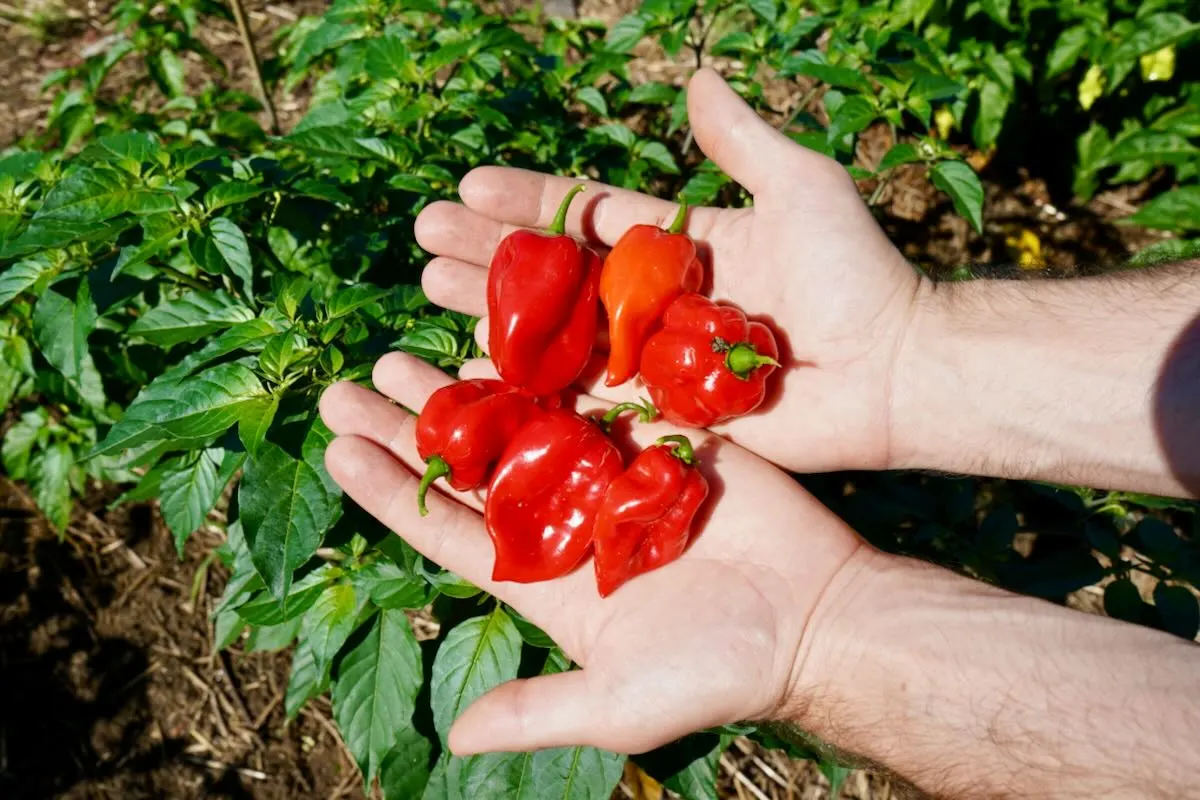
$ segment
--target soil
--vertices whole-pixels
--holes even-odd
[[[247,652],[244,642],[214,654],[209,613],[228,575],[207,556],[221,540],[219,526],[207,527],[192,537],[181,560],[155,508],[145,505],[108,510],[114,491],[99,486],[77,510],[63,542],[48,530],[22,488],[0,477],[0,797],[9,798],[356,798],[364,796],[357,770],[336,734],[327,698],[316,700],[289,723],[281,706],[291,659],[286,652]],[[1158,236],[1113,223],[1136,206],[1146,183],[1100,195],[1084,207],[1057,206],[1046,183],[1023,174],[987,176],[988,226],[980,237],[915,170],[902,170],[878,196],[880,221],[913,261],[937,276],[966,265],[1014,276],[1082,273],[1117,263]],[[43,117],[49,101],[37,88],[48,71],[71,64],[106,35],[106,4],[78,0],[55,6],[37,0],[1,14],[40,15],[43,22],[7,24],[0,70],[0,145],[9,145]],[[722,760],[719,793],[726,798],[825,798],[829,784],[813,767],[739,739]],[[283,4],[253,0],[247,10],[262,55],[280,26],[322,6],[314,0]],[[208,26],[202,35],[245,91],[253,91],[246,58],[232,23]],[[647,50],[631,68],[635,76],[680,84],[693,65]],[[859,800],[897,797],[887,777],[856,771],[839,796]],[[633,0],[583,0],[578,14],[612,21],[633,7]],[[868,164],[880,158],[890,144],[886,129],[864,135],[861,155]],[[642,799],[661,797],[630,771],[613,797]],[[769,86],[767,96],[781,120],[793,111],[800,95]],[[302,114],[302,97],[274,97],[283,130]],[[1017,264],[1022,231],[1036,236],[1041,255],[1022,269]]]

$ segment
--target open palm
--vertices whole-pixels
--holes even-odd
[[[692,546],[675,563],[634,579],[604,601],[598,596],[590,561],[565,578],[537,584],[491,582],[493,556],[476,495],[431,493],[429,517],[417,514],[415,470],[422,468],[413,440],[414,417],[383,396],[351,383],[333,385],[321,399],[322,416],[337,436],[325,455],[330,473],[353,499],[431,559],[507,602],[546,631],[582,669],[578,671],[505,684],[477,701],[458,719],[449,741],[456,754],[585,744],[622,752],[642,752],[700,728],[746,719],[765,719],[779,713],[798,676],[801,639],[821,592],[860,546],[860,539],[785,474],[737,445],[703,432],[690,432],[712,490]],[[394,353],[378,363],[373,379],[379,390],[407,408],[420,410],[431,393],[453,379],[416,358]],[[673,430],[664,425],[636,425],[627,431],[631,445],[645,446]],[[602,409],[607,404],[585,396],[578,403],[581,411]],[[472,362],[464,373],[487,374],[487,362]]]
[[[752,209],[697,208],[691,213],[687,231],[707,250],[712,266],[712,297],[737,303],[752,316],[769,321],[782,338],[784,368],[763,410],[713,429],[780,465],[796,471],[889,467],[896,461],[892,431],[896,403],[892,385],[905,330],[915,310],[920,278],[877,226],[845,170],[834,161],[798,145],[765,123],[713,71],[700,71],[689,86],[689,115],[699,147],[755,197]],[[436,255],[422,278],[428,297],[444,306],[475,315],[485,315],[486,267],[499,241],[516,227],[547,227],[568,187],[579,181],[515,169],[484,167],[467,174],[459,188],[465,206],[447,202],[431,204],[415,223],[419,243]],[[670,221],[677,207],[671,202],[594,183],[572,207],[567,230],[599,247],[611,246],[632,224]],[[628,399],[640,390],[633,382],[613,390],[594,383],[583,387],[609,400]]]

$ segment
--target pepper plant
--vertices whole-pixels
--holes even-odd
[[[289,717],[320,692],[331,692],[336,721],[368,784],[378,780],[386,797],[608,797],[621,774],[623,756],[587,748],[451,759],[443,739],[453,718],[482,692],[512,677],[571,668],[553,642],[519,615],[419,555],[344,498],[322,466],[329,435],[315,412],[320,391],[338,379],[369,383],[371,364],[388,350],[404,349],[452,371],[474,354],[473,319],[431,306],[416,284],[424,257],[412,236],[414,216],[431,200],[454,197],[457,181],[473,166],[492,162],[582,176],[700,203],[742,204],[749,199],[696,150],[689,135],[684,91],[666,82],[633,81],[629,52],[642,41],[693,64],[718,63],[747,98],[801,143],[839,158],[874,202],[896,168],[917,163],[977,229],[983,224],[983,188],[963,157],[968,148],[1003,155],[1033,105],[1081,137],[1054,140],[1079,159],[1070,181],[1079,195],[1168,167],[1181,187],[1150,200],[1134,221],[1195,230],[1196,84],[1170,78],[1170,55],[1196,52],[1184,2],[986,0],[981,3],[650,0],[610,29],[596,22],[494,15],[467,1],[344,0],[285,29],[266,71],[285,89],[309,88],[307,115],[282,136],[269,136],[256,120],[257,101],[228,87],[223,68],[196,38],[205,16],[226,13],[209,0],[123,1],[116,10],[117,39],[46,83],[55,93],[46,131],[0,157],[0,404],[8,408],[1,452],[7,475],[25,482],[54,529],[67,530],[74,496],[95,480],[128,486],[119,502],[156,501],[180,550],[229,489],[227,540],[218,553],[231,575],[213,619],[217,644],[262,651],[295,645],[284,707]],[[1193,506],[1138,496],[915,476],[808,477],[805,482],[879,545],[936,559],[988,580],[1059,600],[1072,590],[1106,579],[1105,606],[1116,616],[1194,636],[1200,614],[1188,587],[1200,578]],[[749,725],[697,733],[637,761],[685,799],[714,798],[719,756],[735,734],[817,760],[835,785],[846,774],[819,744],[788,743]],[[890,147],[878,163],[864,162],[858,140],[870,129],[885,131]],[[427,609],[441,626],[435,641],[418,644],[408,618]],[[1151,605],[1130,589],[1136,571],[1161,579]],[[801,99],[773,108],[764,84],[792,85]],[[1038,547],[1021,556],[1012,543],[1026,531],[1038,531]],[[114,73],[137,73],[124,92],[111,91]],[[205,70],[185,71],[184,50],[199,56]],[[1099,66],[1099,94],[1083,89]]]

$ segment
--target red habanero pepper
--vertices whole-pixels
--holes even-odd
[[[759,322],[748,322],[743,311],[733,305],[718,305],[701,295],[688,293],[680,296],[669,306],[663,317],[662,328],[648,340],[641,356],[640,373],[653,401],[666,420],[681,426],[706,427],[754,411],[764,400],[766,379],[779,366],[777,343],[769,328]]]
[[[564,233],[567,210],[574,196],[586,188],[582,183],[570,188],[546,234],[525,230],[513,232],[500,243],[490,265],[487,290],[490,356],[502,380],[535,395],[551,394],[569,386],[586,367],[595,342],[598,312],[597,295],[602,261],[596,253]]]
[[[607,597],[628,580],[674,561],[683,553],[689,539],[693,519],[708,493],[708,483],[695,468],[695,455],[691,442],[683,435],[661,437],[655,445],[642,451],[625,472],[613,481],[596,517],[594,536],[594,564],[598,590],[601,597]]]
[[[682,293],[699,291],[703,280],[703,269],[694,241],[682,232],[688,206],[682,203],[675,220],[667,230],[648,224],[635,225],[625,232],[606,257],[600,280],[600,298],[608,313],[610,346],[606,385],[615,386],[626,382],[637,373],[640,352],[646,340],[670,303]]]
[[[613,479],[624,470],[620,452],[596,423],[564,410],[550,410],[532,417],[516,434],[497,463],[485,506],[485,524],[496,551],[492,580],[525,583],[554,579],[570,572],[584,559],[592,543],[594,517]]]
[[[430,396],[416,422],[415,437],[419,455],[427,464],[417,495],[418,506],[422,516],[427,514],[425,499],[429,487],[439,478],[445,476],[450,486],[459,491],[468,491],[487,483],[492,468],[515,433],[539,408],[533,398],[498,380],[474,379],[458,381],[443,387]]]

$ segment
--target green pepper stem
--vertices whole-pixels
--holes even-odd
[[[781,366],[776,359],[759,354],[752,344],[745,342],[730,345],[726,355],[726,366],[736,376],[746,380],[752,372],[762,366],[769,365],[777,367]]]
[[[640,402],[627,402],[616,405],[603,415],[599,421],[600,426],[607,431],[621,414],[630,411],[637,412],[639,421],[646,423],[650,422],[659,414],[657,409],[648,399]]]
[[[566,219],[569,207],[575,196],[581,192],[586,191],[586,184],[575,184],[570,188],[562,201],[554,218],[551,224],[547,229],[550,234],[561,235],[565,233]]]
[[[672,450],[672,454],[686,465],[694,465],[696,462],[696,456],[694,448],[690,440],[687,436],[681,434],[664,436],[656,440],[656,444],[661,445],[672,443],[676,445]]]
[[[668,233],[675,234],[682,233],[686,219],[688,210],[688,204],[681,200],[678,212],[671,225],[668,229]]]
[[[426,503],[426,496],[429,488],[437,479],[450,474],[451,470],[446,461],[439,456],[433,455],[426,462],[427,466],[419,484],[417,498],[419,512],[422,517],[429,515]]]

